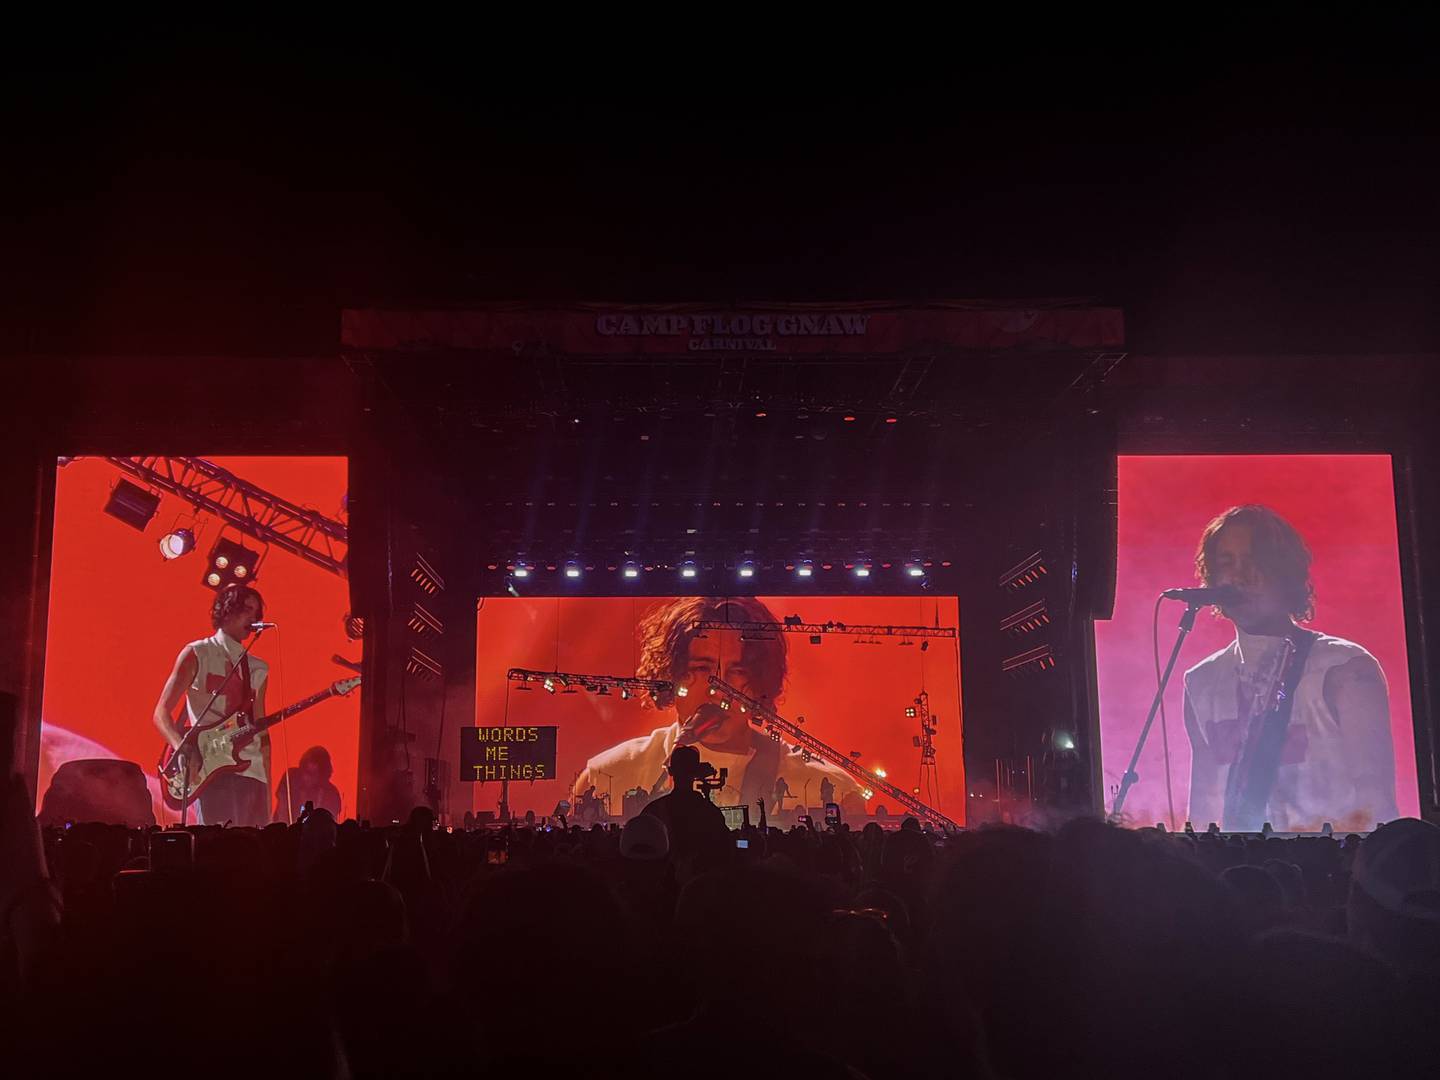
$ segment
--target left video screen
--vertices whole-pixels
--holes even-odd
[[[360,623],[350,617],[346,573],[348,461],[342,456],[187,457],[61,458],[57,473],[36,811],[45,823],[88,820],[132,824],[188,822],[255,825],[296,819],[307,801],[341,819],[354,816],[358,774]]]

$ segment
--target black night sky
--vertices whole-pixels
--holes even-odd
[[[1149,25],[858,32],[823,38],[735,19],[715,34],[574,27],[563,44],[552,27],[449,34],[443,27],[349,40],[338,30],[127,30],[22,52],[3,77],[7,134],[2,347],[23,352],[333,354],[339,307],[500,300],[707,300],[1077,296],[1126,307],[1133,349],[1161,352],[1413,352],[1435,347],[1437,149],[1432,68],[1418,23],[1306,26],[1327,40],[1310,42],[1281,17],[1204,30]]]

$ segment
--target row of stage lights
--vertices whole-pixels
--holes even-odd
[[[828,572],[836,569],[836,564],[805,561],[795,564],[787,564],[784,569],[802,580],[816,576],[817,571]],[[877,565],[866,563],[848,563],[842,568],[858,579],[868,579],[877,572],[898,569],[888,562]],[[632,562],[619,566],[611,566],[606,569],[612,572],[618,571],[623,580],[637,580],[645,573],[670,567],[645,566]],[[547,563],[542,569],[552,572],[560,569],[566,579],[577,580],[594,568],[572,561],[559,566]],[[928,561],[911,561],[897,567],[902,576],[916,580],[924,579],[934,564]],[[537,575],[542,566],[517,561],[507,568],[512,578],[525,580]],[[687,561],[674,568],[681,579],[691,580],[700,577],[701,569],[694,561]],[[744,562],[735,568],[736,576],[743,580],[753,579],[760,570],[753,562]],[[948,568],[952,564],[947,560],[939,564]],[[499,570],[498,564],[491,564],[489,570]]]

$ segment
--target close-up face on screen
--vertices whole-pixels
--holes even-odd
[[[188,821],[259,823],[293,820],[308,800],[344,818],[355,814],[360,693],[351,685],[361,658],[361,644],[347,633],[348,587],[343,565],[324,565],[326,559],[343,560],[347,459],[340,457],[117,458],[162,469],[192,461],[214,470],[203,490],[242,517],[272,495],[297,512],[324,518],[339,538],[315,560],[254,535],[102,456],[62,461],[57,474],[37,805],[46,819],[141,821],[148,810],[160,824],[180,820],[179,808],[166,799],[156,765],[170,744],[160,724],[223,723],[238,710],[259,719],[340,684],[340,690],[258,732],[235,751],[207,745],[193,753],[196,783],[179,789]],[[201,757],[214,777],[202,788]],[[274,624],[256,633],[253,623]]]
[[[556,777],[508,785],[511,813],[549,815],[562,802],[627,819],[669,788],[665,765],[676,743],[695,745],[702,760],[726,772],[725,783],[711,794],[717,806],[747,806],[754,821],[760,799],[772,815],[810,814],[819,823],[827,802],[837,803],[845,820],[904,815],[904,809],[824,758],[773,739],[751,714],[710,692],[712,675],[802,727],[807,735],[959,823],[964,821],[957,599],[950,597],[803,597],[752,598],[487,598],[478,606],[476,724],[557,726]],[[575,685],[515,683],[505,677],[511,667],[591,675],[635,676],[674,683],[673,693],[597,694]],[[710,628],[695,630],[697,622],[775,623],[797,615],[807,624],[954,628],[958,636],[924,638],[831,630],[822,634]],[[475,783],[473,805],[480,812],[497,809],[500,784]],[[935,729],[933,765],[922,762],[922,709]]]
[[[1126,824],[1207,827],[1251,831],[1269,823],[1276,831],[1369,830],[1380,822],[1419,812],[1406,638],[1391,458],[1386,455],[1257,455],[1249,456],[1120,456],[1117,592],[1113,619],[1095,623],[1105,805],[1110,810],[1156,691],[1158,674],[1174,643],[1184,602],[1162,601],[1157,632],[1152,624],[1157,596],[1165,589],[1194,586],[1216,588],[1184,642],[1159,715],[1143,748],[1122,812]]]

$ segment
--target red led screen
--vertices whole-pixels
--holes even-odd
[[[209,555],[219,540],[262,555],[258,568],[246,567],[243,580],[252,582],[264,599],[264,620],[278,624],[254,644],[253,655],[268,668],[264,704],[270,712],[353,674],[332,662],[334,653],[359,662],[361,647],[344,633],[349,590],[344,577],[241,533],[169,494],[162,494],[148,522],[143,520],[147,501],[122,488],[141,513],[129,523],[104,510],[121,479],[155,498],[148,486],[98,456],[69,460],[58,471],[37,802],[43,800],[59,767],[69,761],[116,759],[136,763],[147,776],[156,820],[177,820],[160,802],[154,767],[164,743],[152,716],[183,646],[218,633],[210,620],[214,591],[204,584]],[[271,729],[266,815],[273,812],[280,780],[314,746],[327,751],[343,817],[353,815],[357,776],[359,694],[326,700]],[[256,487],[343,522],[348,461],[338,457],[226,457],[206,459]],[[161,557],[161,537],[183,528],[195,534],[195,548],[171,560]],[[78,790],[66,796],[87,806],[91,794],[105,804],[103,792]],[[101,768],[87,774],[95,785],[115,772]],[[238,555],[227,569],[230,581],[247,557]],[[324,772],[318,755],[309,756],[310,772]]]
[[[1236,623],[1205,607],[1185,645],[1165,699],[1165,724],[1157,719],[1136,771],[1140,778],[1127,797],[1124,816],[1133,824],[1182,824],[1188,817],[1199,830],[1229,813],[1241,823],[1242,783],[1254,784],[1255,815],[1282,831],[1319,829],[1327,820],[1337,829],[1366,829],[1397,814],[1419,814],[1391,458],[1380,455],[1266,455],[1262,456],[1121,456],[1119,463],[1119,555],[1115,617],[1096,626],[1106,808],[1110,808],[1156,688],[1151,619],[1157,594],[1165,588],[1196,585],[1196,549],[1211,520],[1234,507],[1255,505],[1214,534],[1210,556],[1213,582],[1238,584],[1251,607],[1233,613]],[[1308,647],[1288,695],[1282,672],[1298,658],[1283,653],[1283,626],[1255,607],[1272,602],[1255,596],[1273,585],[1277,605],[1305,612],[1304,565],[1307,550],[1314,616],[1297,620],[1300,626],[1324,635]],[[1159,650],[1163,666],[1185,605],[1166,601],[1160,609]],[[1262,746],[1263,719],[1288,698],[1268,767]]]
[[[870,635],[834,630],[812,644],[810,633],[713,629],[696,634],[689,629],[697,611],[732,621],[775,622],[797,615],[806,623],[959,628],[955,598],[873,597],[771,597],[754,599],[646,598],[490,598],[478,612],[477,726],[557,725],[558,777],[508,785],[511,812],[549,815],[563,799],[573,804],[592,787],[616,818],[664,786],[663,763],[683,724],[690,721],[702,759],[728,770],[727,786],[712,796],[718,805],[747,804],[755,821],[757,797],[793,816],[803,808],[819,822],[829,788],[848,819],[904,810],[880,791],[864,799],[863,784],[782,742],[777,760],[766,732],[733,709],[723,714],[708,691],[708,675],[716,673],[789,720],[804,718],[803,731],[896,786],[962,823],[964,818],[958,638]],[[646,694],[597,693],[575,685],[528,683],[523,691],[505,677],[509,668],[674,679],[688,694],[653,700]],[[924,689],[936,729],[934,776],[922,773],[915,699]],[[480,811],[496,811],[501,785],[475,783],[473,805]]]

